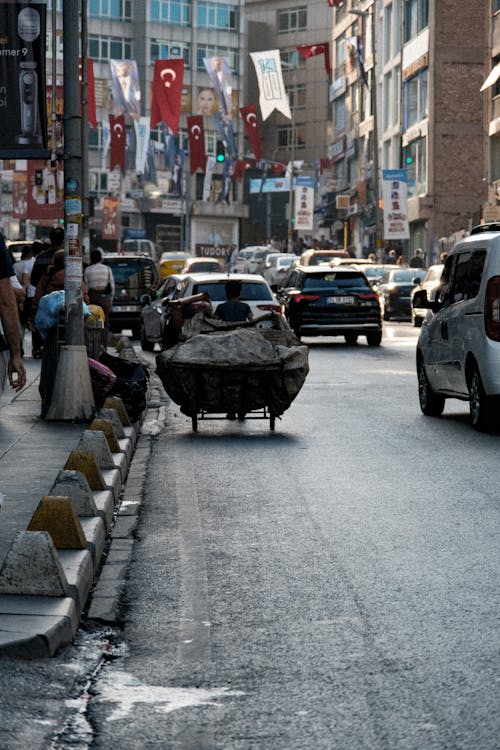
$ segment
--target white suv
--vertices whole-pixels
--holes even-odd
[[[478,430],[500,429],[500,223],[474,227],[470,236],[459,242],[448,255],[434,300],[429,300],[425,290],[415,293],[412,306],[429,310],[418,340],[416,357],[420,406],[424,415],[439,416],[444,409],[445,399],[450,397],[469,401],[472,424]]]

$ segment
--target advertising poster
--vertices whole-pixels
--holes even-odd
[[[103,202],[102,233],[102,238],[106,240],[118,240],[120,232],[119,215],[119,203],[118,198],[110,197],[104,197]]]
[[[383,200],[384,240],[392,240],[409,239],[408,200],[408,195],[407,172],[404,168],[395,170],[382,170],[382,194]]]
[[[27,181],[27,203],[28,215],[31,219],[46,220],[50,223],[56,220],[62,219],[64,215],[63,194],[64,177],[63,172],[63,164],[58,162],[53,168],[49,160],[45,161],[30,160],[28,164]]]
[[[302,186],[296,188],[294,192],[295,202],[294,208],[295,220],[294,228],[297,230],[311,231],[313,229],[314,209],[314,189],[310,187]]]
[[[2,115],[2,126],[0,130],[0,158],[44,158],[48,157],[47,144],[47,126],[45,82],[46,2],[2,1],[0,5],[0,111]]]

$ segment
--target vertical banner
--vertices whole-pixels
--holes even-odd
[[[137,64],[135,60],[110,60],[111,76],[111,83],[113,102],[113,114],[117,115],[127,113],[134,119],[139,119],[140,115],[141,98],[140,85]]]
[[[392,240],[409,239],[410,235],[409,230],[408,207],[408,190],[407,169],[399,169],[395,170],[382,170],[382,188],[383,208],[384,240]]]
[[[314,209],[314,189],[310,187],[300,186],[295,189],[294,211],[295,217],[294,229],[299,230],[311,231],[313,229]]]
[[[102,229],[102,238],[108,240],[118,240],[120,235],[119,212],[119,199],[116,197],[104,197],[103,202]]]
[[[247,136],[254,156],[257,161],[261,161],[263,156],[263,151],[255,105],[250,104],[240,108],[240,112],[245,126]]]
[[[285,90],[282,74],[279,50],[272,50],[250,53],[256,72],[259,87],[260,97],[259,101],[263,120],[266,120],[269,115],[276,109],[289,119],[291,119],[291,114],[288,96]]]
[[[231,71],[229,65],[229,58],[223,57],[212,57],[203,59],[204,65],[214,88],[218,94],[224,113],[230,117],[232,114],[232,88]]]
[[[151,128],[155,127],[159,122],[164,122],[172,131],[174,135],[178,134],[179,121],[180,117],[182,98],[184,63],[183,59],[169,59],[165,60],[155,60],[152,90],[151,113]]]
[[[146,167],[150,138],[150,117],[141,117],[139,120],[135,119],[134,122],[136,141],[135,170],[138,175],[144,174]]]
[[[203,189],[203,196],[202,201],[207,202],[210,197],[212,178],[215,168],[216,161],[215,158],[210,156],[206,160],[205,175]]]
[[[190,161],[190,173],[193,174],[199,169],[205,171],[206,162],[207,164],[205,145],[205,137],[203,120],[203,116],[199,115],[187,117],[188,137]]]
[[[0,158],[48,158],[47,144],[46,83],[45,61],[46,55],[46,2],[29,1],[14,2],[0,2],[0,109],[2,116],[0,131]]]
[[[122,173],[125,174],[126,168],[126,134],[125,119],[123,115],[115,116],[109,114],[110,140],[110,172],[116,167],[119,167]]]

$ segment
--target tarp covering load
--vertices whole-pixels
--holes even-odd
[[[185,415],[192,416],[201,410],[211,413],[228,412],[247,413],[253,410],[265,408],[279,417],[290,405],[301,389],[308,372],[308,351],[306,346],[276,343],[268,338],[289,339],[288,332],[247,327],[239,327],[232,330],[218,326],[216,332],[196,334],[157,356],[157,372],[168,394]],[[202,328],[212,323],[200,319],[193,325]],[[192,333],[192,325],[186,334]]]

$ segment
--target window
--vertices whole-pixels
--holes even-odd
[[[239,69],[239,49],[205,45],[207,46],[198,45],[196,53],[197,63],[197,70],[205,71],[204,58],[217,57],[224,57],[229,58],[229,66],[233,74]]]
[[[288,33],[307,29],[307,9],[306,5],[301,7],[282,10],[278,11],[277,16],[277,25],[278,33]]]
[[[484,264],[486,259],[486,250],[476,250],[474,251],[466,251],[455,256],[446,261],[445,268],[443,272],[441,290],[439,294],[439,301],[445,306],[458,302],[474,299],[477,295],[480,287]]]
[[[289,98],[290,107],[293,109],[304,108],[306,105],[306,86],[303,84],[299,84],[292,87],[287,87],[287,90]]]
[[[96,62],[107,62],[111,59],[119,60],[132,58],[132,45],[131,40],[123,39],[119,37],[109,37],[89,36],[89,56]]]
[[[338,134],[345,130],[346,122],[346,105],[345,96],[338,98],[334,103],[334,119],[335,133]]]
[[[96,194],[100,195],[107,194],[108,190],[108,171],[92,170],[89,173],[89,192],[92,194]]]
[[[428,111],[428,69],[424,69],[411,78],[405,81],[404,96],[404,129],[406,130],[427,117]]]
[[[393,47],[392,42],[392,5],[388,5],[385,9],[384,14],[384,34],[383,53],[383,57],[384,63],[388,63],[392,56],[392,51]]]
[[[198,2],[197,11],[197,25],[201,28],[211,28],[221,30],[238,30],[239,24],[239,15],[237,6],[233,6],[214,2]]]
[[[168,23],[174,25],[187,26],[190,22],[190,4],[189,0],[152,0],[151,5],[151,21],[155,22]]]
[[[421,138],[413,141],[404,148],[403,153],[403,167],[407,169],[408,177],[408,196],[413,197],[419,195],[425,194],[427,190],[426,147],[426,138]]]
[[[119,20],[131,20],[131,0],[89,0],[88,7],[88,12],[90,17],[95,17],[100,18],[104,17]]]
[[[428,0],[404,0],[404,42],[407,42],[418,35],[428,24]]]
[[[190,67],[189,47],[183,43],[170,42],[163,40],[155,39],[151,39],[150,48],[150,55],[151,61],[159,59],[178,58],[182,58],[186,68]]]
[[[292,144],[292,125],[284,126],[277,129],[278,148],[291,148]],[[295,142],[295,148],[301,148],[305,146],[305,127],[295,126],[294,130]]]
[[[296,48],[292,50],[280,50],[280,55],[282,63],[285,63],[284,68],[288,66],[292,68],[298,68],[305,67],[306,63],[306,59],[299,55]]]

